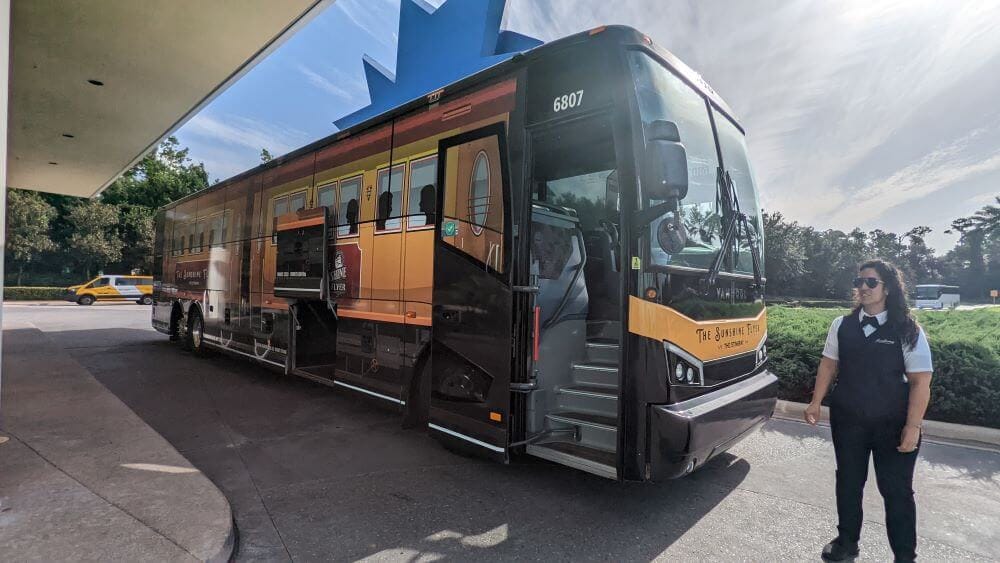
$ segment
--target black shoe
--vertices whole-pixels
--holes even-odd
[[[859,553],[858,542],[850,542],[843,540],[838,536],[824,547],[822,554],[822,558],[827,561],[844,561],[854,559]]]

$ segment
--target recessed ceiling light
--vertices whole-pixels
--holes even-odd
[[[101,81],[92,79],[89,79],[88,82],[89,83],[96,86],[102,86],[105,84]]]
[[[50,161],[50,162],[47,163],[50,165],[56,165],[59,163],[55,162]]]
[[[75,138],[75,135],[67,133],[63,133],[62,136],[66,138]]]

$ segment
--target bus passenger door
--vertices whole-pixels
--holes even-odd
[[[435,437],[454,447],[506,461],[510,410],[510,382],[512,359],[512,295],[509,281],[510,213],[504,125],[498,124],[440,141],[439,154],[437,207],[440,211],[435,230],[429,427]]]

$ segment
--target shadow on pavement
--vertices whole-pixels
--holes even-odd
[[[368,557],[413,559],[430,554],[483,559],[650,559],[658,556],[721,502],[743,481],[750,469],[747,461],[725,454],[685,479],[659,484],[618,483],[528,457],[506,466],[451,454],[422,432],[401,429],[400,416],[369,399],[294,377],[284,377],[242,359],[215,354],[207,358],[195,357],[148,330],[119,328],[49,333],[56,341],[70,344],[70,352],[98,379],[217,484],[231,502],[240,532],[239,558],[360,559]],[[95,347],[79,347],[86,340]]]

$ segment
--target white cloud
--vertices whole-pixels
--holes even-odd
[[[831,216],[830,221],[834,223],[862,225],[869,223],[893,212],[894,208],[904,203],[938,193],[957,184],[990,172],[1000,171],[1000,148],[983,158],[970,151],[970,147],[979,142],[984,134],[985,130],[977,130],[962,138],[945,146],[937,148],[918,160],[886,177],[861,187],[847,189],[850,205],[843,206]]]
[[[202,112],[190,120],[182,129],[185,133],[214,140],[224,144],[240,146],[256,150],[266,148],[274,154],[278,155],[286,153],[304,144],[310,140],[307,134],[297,129],[281,126],[255,119],[234,115],[225,115],[218,119]]]
[[[303,64],[299,63],[296,68],[307,80],[310,84],[330,94],[345,100],[349,101],[354,99],[355,95],[343,88],[335,84],[329,79]],[[347,84],[356,84],[356,81],[348,81]]]
[[[380,43],[389,47],[394,47],[395,43],[392,39],[398,27],[399,0],[338,0],[332,8],[341,12],[359,29],[363,31]]]

